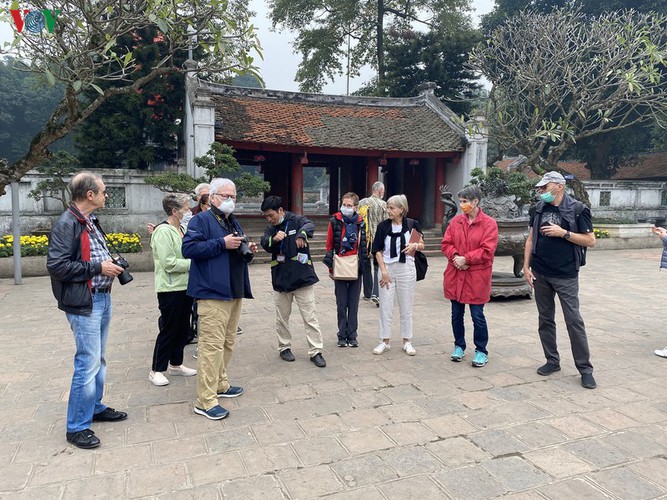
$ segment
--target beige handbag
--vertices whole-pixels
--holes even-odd
[[[350,281],[357,280],[359,276],[358,261],[358,256],[357,254],[346,256],[341,256],[337,254],[334,254],[333,263],[333,280],[341,280]]]

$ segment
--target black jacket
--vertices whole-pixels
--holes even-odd
[[[291,292],[314,284],[319,281],[313,266],[309,246],[300,249],[296,245],[297,237],[307,240],[313,236],[315,229],[314,224],[307,218],[286,211],[284,221],[277,226],[268,225],[261,240],[261,246],[272,255],[271,268],[273,290],[280,292]],[[280,242],[273,242],[273,236],[279,231],[287,232],[287,237]],[[298,259],[297,254],[306,255],[306,262],[302,263]],[[278,257],[281,254],[285,256],[285,262],[278,262]]]
[[[47,261],[47,267],[51,280],[53,294],[58,303],[58,308],[68,313],[82,315],[90,315],[92,311],[92,295],[90,285],[92,277],[102,273],[102,263],[83,260],[81,248],[81,239],[87,237],[85,217],[72,205],[59,218],[52,228],[49,238]]]

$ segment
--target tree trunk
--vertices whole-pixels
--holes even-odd
[[[385,12],[384,0],[378,0],[377,14],[376,37],[377,50],[378,92],[381,97],[386,95],[385,71],[384,52],[384,42],[383,37],[384,33],[383,24]]]

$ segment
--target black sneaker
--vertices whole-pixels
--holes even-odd
[[[343,340],[338,340],[337,342],[337,346],[341,348],[347,347],[348,344],[347,341]]]
[[[353,348],[357,348],[359,345],[357,340],[353,340],[348,342],[349,347]]]
[[[280,355],[281,359],[288,362],[292,362],[295,361],[295,357],[291,351],[290,349],[286,349],[282,351],[281,350]]]
[[[92,420],[95,422],[112,422],[125,420],[127,417],[127,413],[121,411],[117,411],[113,408],[107,407],[101,412],[93,415]]]
[[[549,363],[546,363],[546,364],[542,366],[537,369],[537,374],[544,376],[547,376],[552,374],[561,370],[561,366]]]
[[[323,357],[321,353],[319,353],[314,356],[309,359],[316,365],[316,366],[321,368],[326,367],[326,362]]]
[[[582,373],[581,376],[581,384],[584,388],[591,389],[595,389],[596,387],[596,382],[592,374],[593,373]]]
[[[85,429],[75,432],[67,432],[66,437],[67,441],[77,447],[83,449],[90,449],[98,447],[100,444],[100,440],[95,436],[94,432],[90,429]]]

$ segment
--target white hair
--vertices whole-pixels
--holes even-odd
[[[218,194],[224,187],[230,186],[234,188],[234,191],[236,191],[235,183],[231,180],[226,178],[214,178],[210,183],[210,191],[213,195],[214,193]]]
[[[380,181],[376,181],[372,186],[372,193],[377,193],[381,190],[384,190],[385,188],[384,184]]]
[[[204,189],[210,189],[210,185],[207,183],[200,183],[195,187],[194,192],[197,197],[199,197]]]

